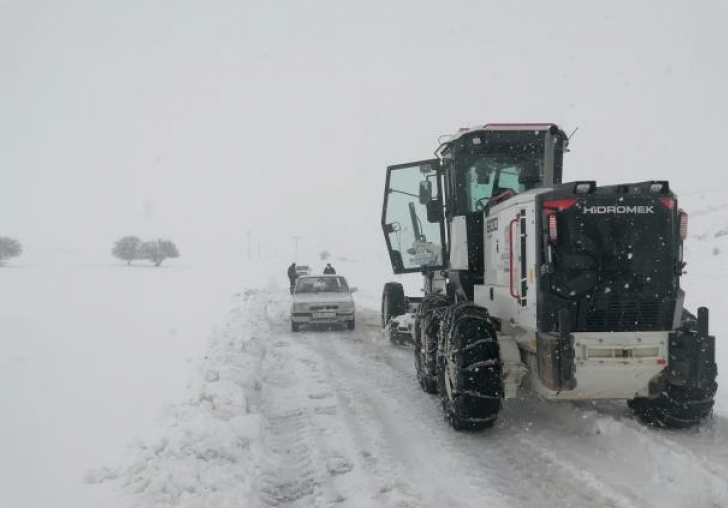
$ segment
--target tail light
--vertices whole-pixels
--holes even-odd
[[[569,209],[576,204],[577,200],[576,198],[561,198],[563,199],[558,199],[546,201],[543,204],[543,209],[544,219],[546,220],[548,239],[550,243],[556,243],[558,238],[557,225],[557,219],[556,212]]]
[[[552,212],[547,214],[548,228],[548,238],[551,243],[556,243],[558,237],[557,234],[557,218],[555,213]]]
[[[675,205],[675,201],[673,198],[665,197],[660,197],[659,199],[663,206],[668,209],[673,209]]]
[[[565,199],[560,199],[545,201],[542,206],[547,209],[560,210],[564,210],[570,208],[576,204],[576,198],[563,198]]]
[[[679,237],[681,242],[685,240],[687,236],[688,230],[688,215],[684,210],[680,209],[678,212],[679,232]]]

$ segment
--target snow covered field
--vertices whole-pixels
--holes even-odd
[[[96,490],[83,486],[84,473],[95,465],[117,462],[138,436],[150,435],[157,427],[165,406],[185,400],[197,365],[206,353],[207,341],[218,325],[224,325],[231,298],[247,283],[263,287],[269,275],[229,263],[223,268],[209,263],[162,265],[158,270],[144,265],[127,267],[112,260],[80,264],[71,257],[55,256],[52,262],[45,261],[29,256],[0,269],[0,406],[3,414],[0,429],[0,507],[74,506],[114,506],[106,502],[99,504]]]
[[[710,306],[721,374],[715,418],[699,430],[687,432],[654,432],[633,420],[623,404],[548,403],[528,398],[508,402],[495,429],[481,434],[454,433],[442,419],[438,400],[421,392],[415,382],[410,348],[393,347],[381,338],[377,313],[381,283],[390,277],[379,247],[369,256],[360,251],[348,261],[334,260],[334,264],[357,288],[357,331],[320,330],[291,335],[287,319],[286,259],[246,261],[243,256],[210,263],[181,259],[157,269],[104,262],[80,263],[70,258],[49,263],[29,256],[0,269],[0,506],[13,508],[325,506],[374,507],[492,506],[639,507],[728,507],[728,391],[723,380],[728,366],[728,323],[721,293],[728,282],[728,205],[709,195],[692,195],[681,203],[691,214],[688,275],[684,279],[690,308]]]

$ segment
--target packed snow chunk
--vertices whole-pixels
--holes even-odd
[[[334,456],[327,459],[326,467],[328,471],[332,476],[344,474],[349,472],[354,468],[350,461],[342,457]]]
[[[167,504],[174,506],[185,506],[184,499],[189,500],[189,506],[210,505],[209,493],[217,491],[236,492],[240,495],[247,495],[250,487],[251,442],[256,442],[259,436],[260,418],[256,415],[241,415],[225,420],[203,412],[195,414],[179,414],[178,425],[156,441],[148,445],[141,445],[136,454],[137,458],[118,475],[126,488],[149,502]]]
[[[623,423],[613,418],[605,417],[598,417],[593,423],[592,434],[613,437],[619,435],[623,431],[624,427]]]
[[[210,383],[201,391],[199,401],[208,411],[225,420],[230,419],[233,415],[243,413],[248,413],[247,401],[244,392],[238,384],[229,380],[224,380]]]

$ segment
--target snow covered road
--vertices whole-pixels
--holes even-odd
[[[376,313],[364,308],[357,317],[358,329],[354,332],[325,329],[291,333],[288,321],[288,295],[279,290],[248,290],[242,294],[225,327],[214,336],[191,401],[172,409],[160,436],[136,449],[127,465],[91,471],[90,482],[114,479],[130,496],[131,506],[302,507],[528,507],[554,505],[565,507],[728,507],[728,420],[719,415],[698,431],[686,432],[654,431],[634,421],[624,404],[550,403],[526,397],[508,402],[494,429],[481,433],[454,433],[443,419],[438,398],[422,393],[415,381],[411,348],[392,346],[382,338]]]

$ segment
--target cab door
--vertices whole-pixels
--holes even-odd
[[[532,198],[524,196],[516,196],[490,210],[485,219],[485,236],[484,240],[485,264],[484,286],[476,289],[476,302],[488,309],[491,315],[510,325],[528,328],[534,327],[536,318],[535,313],[537,299],[535,269],[535,206]]]
[[[515,300],[517,308],[517,322],[521,328],[536,329],[536,303],[537,299],[536,286],[537,282],[536,271],[536,251],[537,241],[535,213],[535,205],[533,200],[519,204],[515,209],[515,213],[511,222],[512,226],[510,274],[511,278],[509,286],[511,295]]]
[[[445,229],[442,211],[442,197],[440,163],[439,159],[432,159],[391,166],[387,167],[387,173],[381,223],[393,271],[397,274],[419,272],[425,269],[440,269],[444,267],[446,256]]]

